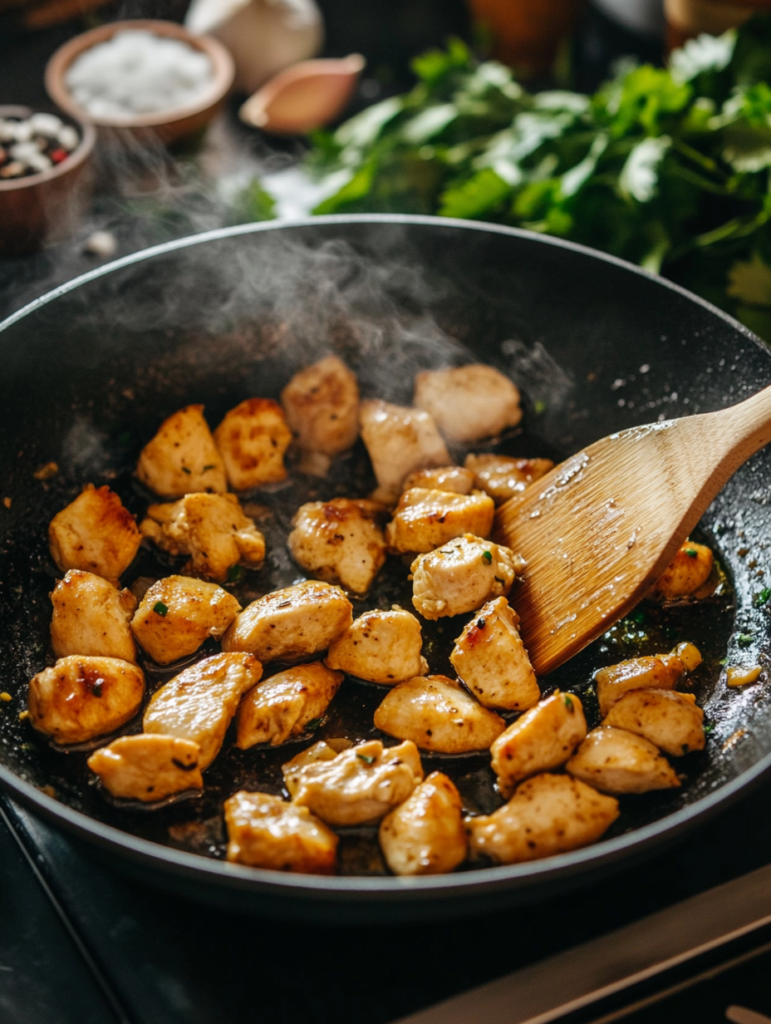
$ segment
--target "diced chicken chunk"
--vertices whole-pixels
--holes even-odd
[[[120,591],[107,579],[88,572],[72,569],[56,585],[51,595],[53,610],[51,625],[51,640],[54,653],[58,659],[73,654],[114,658],[131,662],[136,661],[136,650],[129,623],[137,604],[136,599],[128,589]]]
[[[144,675],[136,665],[116,658],[72,655],[58,660],[54,666],[45,669],[33,677],[29,684],[28,708],[32,725],[36,730],[49,736],[60,744],[74,744],[86,742],[114,731],[131,719],[139,710],[144,693]]]
[[[380,400],[369,400],[360,405],[360,421],[361,435],[370,457],[379,487],[378,496],[388,502],[396,500],[401,492],[403,480],[412,472],[423,468],[448,465],[451,461],[448,451],[432,417],[426,412],[394,405]]]
[[[388,693],[374,713],[374,723],[377,728],[399,739],[412,741],[420,748],[431,751],[453,754],[489,749],[494,740],[503,732],[506,723],[500,716],[483,707],[456,682],[445,676],[429,675],[414,678],[399,684]]]
[[[294,375],[281,393],[281,401],[288,425],[295,435],[300,448],[332,457],[354,446],[358,434],[359,391],[356,376],[338,356],[328,356]]]
[[[505,798],[510,797],[521,779],[563,765],[587,735],[587,726],[581,703],[577,696],[557,691],[513,722],[496,740],[491,746],[492,760],[491,765],[497,776],[499,790]]]
[[[567,769],[570,774],[601,791],[617,794],[642,793],[655,790],[680,787],[680,780],[671,766],[652,743],[640,736],[617,727],[601,727],[591,731],[567,764]]]
[[[349,628],[332,643],[325,661],[329,667],[372,682],[391,685],[428,672],[427,663],[421,654],[422,646],[422,634],[419,622],[411,613],[401,610],[387,611],[370,611],[357,618]]]
[[[269,399],[252,398],[243,402],[228,412],[214,433],[214,439],[224,462],[228,481],[234,490],[243,491],[282,481],[288,476],[283,460],[284,454],[292,439],[292,435],[279,404]]]
[[[669,602],[692,596],[698,597],[710,578],[714,563],[713,553],[709,547],[688,540],[679,549],[673,560],[660,578],[651,592],[650,597],[657,600]]]
[[[403,481],[403,490],[418,488],[443,491],[465,495],[469,494],[474,484],[474,474],[470,470],[455,466],[448,466],[434,469],[423,469],[412,473]]]
[[[616,701],[627,691],[641,689],[673,689],[681,677],[688,671],[692,671],[701,661],[701,657],[697,649],[690,644],[681,646],[690,650],[682,652],[689,664],[684,662],[680,649],[668,654],[645,656],[624,661],[597,671],[594,676],[601,715],[605,716]],[[691,659],[691,652],[695,652],[695,656]]]
[[[535,860],[581,848],[598,840],[619,815],[618,800],[601,794],[579,781],[564,775],[542,774],[522,783],[508,803],[490,815],[470,818],[466,822],[469,838],[469,851],[472,857],[486,856],[498,864],[511,864]]]
[[[527,459],[510,457],[496,454],[469,454],[464,461],[465,468],[473,473],[475,486],[481,489],[494,499],[496,505],[502,504],[516,494],[520,493],[554,467],[553,460],[542,458]]]
[[[149,505],[147,517],[140,525],[142,535],[151,539],[158,547],[174,556],[187,555],[191,557],[185,568],[187,571],[222,582],[226,580],[230,569],[240,563],[254,569],[262,565],[265,555],[265,540],[251,519],[244,515],[237,497],[232,494],[216,494],[192,493],[173,503]]]
[[[392,521],[386,526],[386,539],[391,550],[396,553],[422,553],[432,551],[453,539],[470,533],[480,539],[489,536],[494,520],[494,503],[488,496],[477,493],[469,495],[454,494],[449,492],[414,488],[403,493],[396,507]]]
[[[432,415],[442,433],[456,443],[468,443],[496,435],[520,422],[522,415],[519,390],[507,377],[492,367],[484,364],[472,364],[460,367],[421,372],[415,378],[414,404]]]
[[[695,705],[695,695],[666,690],[644,689],[627,692],[613,705],[602,725],[621,728],[643,737],[671,756],[680,756],[687,753],[704,749],[705,743],[702,709]]]
[[[229,725],[236,713],[242,696],[258,682],[262,673],[262,665],[250,654],[230,653],[216,655],[199,661],[164,684],[152,697],[144,714],[143,727],[145,732],[178,737],[196,742],[200,749],[199,766],[202,771],[210,765],[220,750]]]
[[[226,492],[227,484],[224,464],[203,414],[204,405],[190,405],[175,413],[163,422],[155,436],[142,450],[137,467],[138,478],[153,492],[164,497],[175,497],[194,492]]]
[[[389,868],[397,875],[423,875],[449,873],[466,858],[467,838],[462,817],[462,803],[457,788],[447,776],[439,772],[432,772],[413,792],[407,800],[384,818],[379,829],[379,842]]]
[[[433,551],[418,556],[410,567],[413,577],[413,604],[420,614],[431,621],[446,616],[453,616],[478,609],[489,600],[509,593],[515,578],[516,571],[523,567],[522,560],[509,549],[471,534],[466,535],[446,542]]]
[[[269,743],[274,746],[283,743],[292,736],[302,735],[309,723],[321,719],[339,687],[344,675],[326,668],[321,661],[299,665],[272,676],[253,688],[243,699],[238,711],[236,745],[243,750],[256,744]]]
[[[319,756],[311,760],[302,754],[283,766],[285,784],[295,804],[305,806],[331,826],[349,826],[379,821],[384,815],[407,799],[424,776],[418,751],[413,743],[407,742],[386,749],[379,740],[371,740],[348,749],[327,760]]]
[[[240,791],[224,802],[225,818],[228,834],[227,859],[232,862],[265,869],[308,874],[333,874],[335,869],[338,837],[306,808],[265,793]]]
[[[241,607],[234,596],[215,584],[187,577],[172,575],[156,582],[146,592],[131,623],[132,632],[140,645],[154,661],[160,664],[169,664],[196,651],[208,637],[220,638],[235,619]]]
[[[479,612],[467,625],[455,644],[450,660],[459,677],[484,706],[522,711],[534,706],[540,698],[540,690],[527,652],[518,631],[519,617],[502,596],[483,605]]]
[[[299,565],[316,578],[339,584],[345,589],[365,595],[386,559],[386,546],[383,532],[377,522],[383,507],[372,501],[337,498],[327,502],[311,502],[301,506],[292,520],[293,529],[287,541],[292,555]]]
[[[252,602],[237,617],[223,638],[223,650],[252,652],[262,663],[280,660],[293,661],[324,650],[352,624],[352,605],[340,588],[323,582],[307,581],[273,592]]]
[[[107,746],[94,752],[87,762],[90,769],[99,776],[101,783],[114,797],[145,802],[156,802],[179,792],[204,789],[199,760],[200,751],[196,743],[172,736],[140,734],[120,737]]]
[[[141,537],[133,516],[123,505],[119,497],[106,486],[95,488],[90,483],[76,499],[53,518],[49,526],[49,539],[51,555],[59,568],[63,571],[74,569],[93,573],[117,583],[118,579],[134,559],[141,541]]]

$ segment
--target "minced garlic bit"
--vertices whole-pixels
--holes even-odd
[[[744,666],[732,666],[727,668],[726,677],[726,682],[729,687],[741,687],[756,682],[762,670],[761,666],[754,666],[750,667]]]
[[[9,702],[13,700],[12,695],[7,692],[3,691],[4,692],[0,692],[0,700],[5,702]]]
[[[45,794],[52,798],[56,798],[56,791],[52,785],[49,784],[41,787],[41,791]]]
[[[6,509],[10,509],[12,504],[12,499],[9,497],[4,497],[2,501],[3,504]]]
[[[57,475],[59,471],[58,463],[52,461],[46,464],[36,471],[35,471],[33,475],[36,480],[43,481],[51,478]]]

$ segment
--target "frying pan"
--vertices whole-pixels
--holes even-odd
[[[620,824],[602,842],[586,849],[537,862],[423,878],[288,875],[246,868],[171,845],[161,814],[116,811],[74,765],[84,762],[83,754],[54,752],[19,719],[29,678],[48,661],[49,592],[56,572],[46,549],[46,523],[87,481],[113,483],[137,513],[144,500],[127,481],[139,450],[165,416],[188,402],[205,401],[210,423],[248,395],[275,396],[293,371],[325,352],[336,351],[355,365],[364,394],[408,403],[415,370],[474,358],[498,366],[518,381],[524,396],[526,432],[505,442],[514,454],[562,457],[613,431],[641,423],[724,407],[771,383],[771,353],[738,323],[673,284],[582,247],[512,229],[424,217],[363,215],[231,228],[183,239],[126,257],[55,290],[0,324],[0,500],[0,542],[0,687],[14,698],[0,706],[0,783],[11,796],[118,866],[155,884],[239,910],[327,921],[400,920],[461,915],[539,898],[640,858],[712,815],[765,774],[771,765],[771,716],[765,671],[756,685],[728,690],[721,661],[766,664],[769,644],[768,567],[770,452],[762,451],[736,474],[702,520],[700,536],[712,545],[729,578],[731,593],[707,615],[699,638],[707,654],[698,689],[711,729],[706,753],[689,756],[683,789],[625,800]],[[601,646],[555,673],[545,684],[587,682]],[[274,578],[288,582],[298,574],[279,544],[273,555]],[[57,474],[42,480],[33,474],[52,461]]]

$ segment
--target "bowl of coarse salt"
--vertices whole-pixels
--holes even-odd
[[[139,19],[110,23],[77,36],[56,51],[46,67],[45,82],[48,93],[57,105],[74,116],[99,127],[139,134],[150,132],[166,143],[194,134],[208,124],[222,104],[233,83],[234,63],[229,51],[213,37],[191,33],[180,24],[150,19]]]

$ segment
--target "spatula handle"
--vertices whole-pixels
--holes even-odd
[[[757,451],[771,442],[771,385],[737,405],[717,414],[725,434],[723,438],[732,451],[735,470]]]

